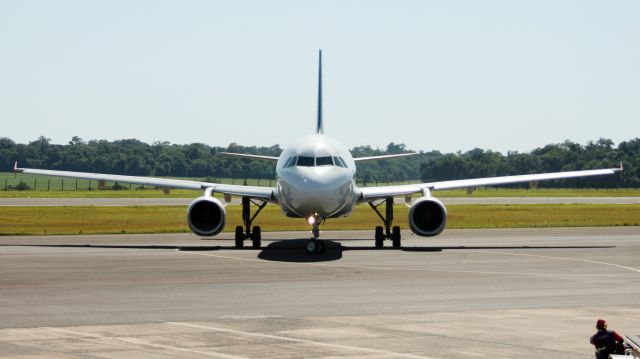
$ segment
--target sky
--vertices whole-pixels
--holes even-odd
[[[234,143],[249,146],[287,145],[295,138],[315,131],[318,49],[323,49],[324,131],[350,148],[361,145],[384,148],[389,142],[402,143],[414,150],[452,152],[481,148],[505,153],[509,150],[522,152],[567,140],[584,144],[602,137],[617,143],[640,136],[640,2],[634,0],[594,1],[549,0],[423,1],[148,1],[0,0],[0,135],[24,144],[45,135],[55,143],[66,143],[73,137],[110,140],[135,138],[145,142],[166,141],[179,144],[199,142],[218,147]]]

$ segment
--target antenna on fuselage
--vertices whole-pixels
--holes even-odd
[[[319,53],[319,57],[318,80],[318,100],[317,117],[317,121],[316,134],[323,134],[324,130],[323,129],[322,106],[322,51],[320,48]]]

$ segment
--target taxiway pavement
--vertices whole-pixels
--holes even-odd
[[[305,232],[264,233],[263,249],[235,249],[228,234],[214,240],[202,240],[191,234],[27,237],[0,237],[0,358],[120,358],[124,357],[175,358],[584,358],[594,355],[588,341],[597,318],[607,318],[611,328],[627,334],[640,333],[640,227],[611,228],[448,230],[436,238],[419,238],[404,230],[403,249],[373,249],[372,231],[342,232],[322,232],[322,238],[329,241],[324,254],[309,257],[304,250]]]

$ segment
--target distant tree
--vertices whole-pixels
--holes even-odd
[[[150,145],[135,139],[125,139],[113,141],[99,140],[86,141],[74,135],[67,145],[53,145],[48,137],[41,136],[34,141],[24,144],[18,144],[6,137],[0,137],[0,165],[8,171],[16,160],[27,167],[147,176],[200,177],[274,178],[275,166],[273,162],[245,159],[230,158],[219,155],[223,151],[278,156],[283,151],[279,145],[266,147],[246,146],[232,143],[225,147],[196,143],[181,145],[157,141]],[[464,153],[421,152],[417,155],[399,159],[365,162],[358,165],[355,179],[360,183],[365,182],[370,185],[375,183],[405,180],[422,181],[426,182],[481,177],[589,169],[616,166],[621,161],[626,165],[623,176],[610,176],[543,182],[539,186],[572,187],[640,187],[640,137],[619,143],[617,148],[612,140],[601,138],[583,145],[566,140],[562,143],[546,145],[526,153],[509,152],[505,155],[498,152],[476,148]],[[354,157],[362,157],[409,152],[407,145],[390,142],[384,149],[374,148],[368,145],[354,147],[351,152]]]

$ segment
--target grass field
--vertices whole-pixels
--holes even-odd
[[[170,233],[189,232],[186,217],[186,208],[181,206],[81,207],[0,207],[0,235],[102,234],[123,233]],[[490,228],[557,227],[640,226],[640,206],[636,205],[452,205],[447,207],[449,214],[447,228]],[[328,220],[321,228],[325,230],[372,229],[381,222],[371,209],[364,205],[358,207],[350,217]],[[286,218],[277,206],[268,205],[253,224],[262,226],[265,231],[308,230],[309,226],[301,219]],[[240,206],[227,206],[228,213],[225,231],[232,231],[236,225],[240,224]],[[407,208],[403,206],[396,206],[396,224],[407,230]]]

